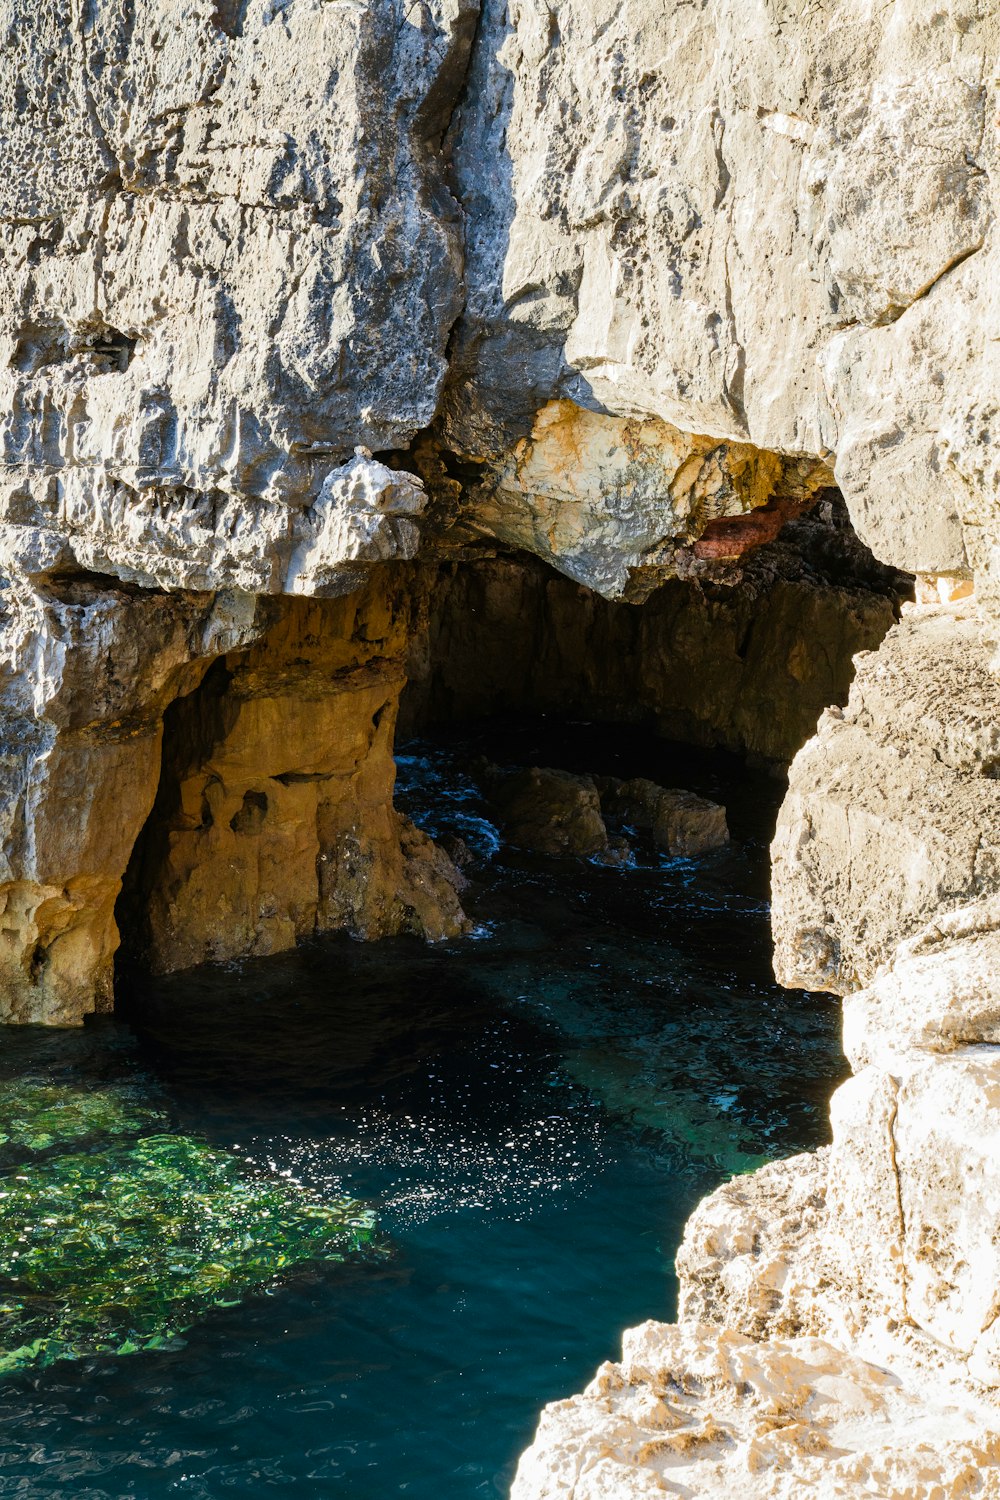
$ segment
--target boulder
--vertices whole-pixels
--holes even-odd
[[[650,831],[657,846],[674,856],[691,857],[728,844],[729,836],[725,807],[685,790],[664,788],[645,778],[622,780],[608,778],[602,784],[601,808],[635,828]]]
[[[495,786],[492,794],[510,843],[542,854],[587,857],[605,853],[609,846],[598,790],[592,778],[550,768],[529,768],[500,779]]]

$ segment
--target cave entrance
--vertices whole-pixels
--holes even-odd
[[[757,763],[782,768],[812,734],[823,708],[846,702],[856,652],[877,648],[912,591],[912,578],[880,564],[854,534],[840,492],[826,489],[810,512],[787,523],[778,536],[727,565],[702,566],[699,576],[667,580],[642,604],[611,602],[527,554],[491,548],[442,566],[429,585],[430,608],[423,630],[411,648],[409,680],[401,702],[400,730],[403,735],[491,714],[543,714],[646,726],[664,739],[731,750]]]
[[[405,932],[440,939],[465,927],[448,860],[393,808],[393,747],[398,696],[403,685],[411,603],[385,573],[351,596],[329,600],[283,599],[269,602],[266,627],[252,646],[214,661],[194,691],[176,699],[164,713],[159,783],[153,807],[132,852],[115,912],[121,940],[117,969],[125,991],[142,976],[285,951],[304,938],[341,929],[364,939]]]
[[[727,1177],[825,1140],[829,1092],[843,1074],[837,1003],[780,989],[771,975],[765,826],[782,794],[779,781],[747,760],[780,765],[849,683],[851,652],[875,642],[894,617],[899,597],[877,570],[867,581],[834,565],[851,538],[819,535],[743,562],[739,576],[666,584],[641,605],[610,605],[524,556],[495,549],[400,578],[387,569],[364,596],[321,604],[282,602],[260,643],[220,660],[166,712],[157,803],[133,856],[118,909],[127,955],[155,970],[128,1016],[143,1045],[133,1093],[155,1077],[148,1115],[160,1153],[226,1143],[226,1172],[292,1187],[321,1212],[347,1201],[378,1222],[375,1252],[345,1266],[341,1253],[288,1285],[284,1246],[266,1266],[272,1295],[220,1309],[162,1364],[164,1448],[186,1441],[176,1417],[208,1369],[226,1433],[245,1410],[277,1410],[275,1422],[250,1424],[246,1463],[309,1487],[317,1470],[294,1403],[274,1401],[274,1370],[311,1371],[310,1407],[321,1411],[338,1478],[408,1475],[423,1495],[446,1493],[457,1469],[490,1482],[509,1465],[539,1407],[603,1358],[616,1329],[677,1308],[672,1261],[693,1203]],[[511,832],[505,786],[521,771],[557,770],[570,807],[598,803],[604,846],[539,851]],[[679,857],[606,783],[616,779],[675,789],[725,808],[731,839]],[[462,865],[474,935],[460,942],[420,943],[438,858],[430,834]],[[100,1050],[111,1028],[92,1028],[94,1094],[120,1064]],[[307,925],[266,947],[307,881]],[[106,1133],[87,1141],[115,1171],[128,1144]],[[324,900],[333,916],[353,915],[328,939],[310,942]],[[202,963],[229,955],[207,943],[241,943],[252,964]],[[271,1357],[234,1361],[226,1330]],[[398,696],[406,675],[404,742],[394,735]],[[402,934],[377,943],[348,942],[345,932]],[[485,1434],[476,1415],[486,1409],[508,1414]],[[90,1409],[82,1388],[68,1421]],[[431,612],[414,630],[422,590]],[[393,806],[394,748],[401,767]]]
[[[811,733],[824,706],[845,701],[855,652],[876,647],[896,617],[907,580],[876,563],[854,536],[836,492],[826,492],[812,512],[787,524],[778,537],[730,565],[664,583],[641,604],[610,602],[529,556],[492,546],[400,575],[381,569],[361,592],[346,599],[273,601],[269,626],[253,646],[214,662],[194,691],[176,700],[164,715],[160,780],[154,806],[129,862],[116,912],[122,942],[117,971],[128,986],[140,973],[187,970],[201,963],[275,954],[319,933],[343,930],[368,939],[406,933],[441,939],[465,930],[454,863],[467,857],[459,839],[434,841],[435,819],[393,799],[396,747],[416,735],[437,734],[491,716],[477,732],[481,759],[498,754],[514,719],[546,724],[527,735],[550,747],[541,760],[521,751],[521,770],[585,775],[601,770],[573,753],[579,722],[632,727],[659,747],[632,768],[596,753],[612,782],[642,782],[647,789],[586,791],[593,829],[579,835],[579,852],[613,858],[619,824],[659,830],[660,847],[682,854],[712,843],[710,810],[665,801],[662,792],[701,794],[671,743],[736,754],[744,765],[780,770]],[[580,791],[551,781],[544,796],[572,803]]]

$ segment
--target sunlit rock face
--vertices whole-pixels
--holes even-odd
[[[827,1177],[824,1256],[853,1336],[871,1339],[880,1322],[915,1330],[989,1388],[1000,1387],[995,1320],[1000,1206],[994,1172],[1000,1077],[996,1062],[998,959],[1000,692],[974,611],[962,604],[915,607],[872,656],[861,660],[846,712],[824,717],[817,735],[795,759],[773,849],[776,968],[791,982],[845,993],[844,1046],[856,1074],[831,1101],[833,1144]]]
[[[915,610],[891,632],[877,653],[861,657],[846,710],[829,712],[794,762],[773,845],[773,912],[777,974],[786,985],[845,993],[868,984],[898,944],[934,917],[996,890],[1000,884],[1000,689],[975,611],[963,604]]]
[[[732,558],[756,543],[771,539],[785,519],[808,507],[832,476],[822,461],[788,461],[747,444],[729,443],[681,431],[655,417],[627,418],[596,413],[567,400],[547,402],[537,414],[530,435],[516,442],[512,452],[487,465],[468,496],[462,519],[471,529],[531,552],[604,597],[642,599],[656,582],[685,569],[698,551],[694,545],[722,521],[751,516],[760,527],[760,512],[776,513],[777,526],[756,536],[751,527],[745,540],[720,542],[714,555]]]
[[[853,1500],[867,1494],[898,1500],[962,1493],[956,1482],[987,1498],[1000,1493],[1000,1441],[985,1403],[956,1404],[946,1387],[904,1383],[898,1376],[816,1337],[796,1337],[759,1343],[736,1330],[694,1322],[682,1326],[647,1323],[625,1332],[621,1362],[603,1364],[583,1393],[545,1408],[534,1445],[520,1458],[511,1500],[642,1500],[671,1494],[726,1500],[737,1494],[756,1500],[792,1500],[805,1492],[822,1500]]]
[[[361,448],[350,460],[328,472],[313,503],[303,507],[216,491],[138,492],[123,486],[111,488],[95,485],[68,507],[54,489],[55,507],[38,509],[32,525],[7,525],[0,533],[0,565],[31,580],[86,569],[147,588],[203,590],[235,589],[247,594],[282,594],[329,597],[350,593],[364,583],[374,562],[413,558],[420,542],[415,520],[427,503],[423,487],[417,477],[389,469]]]
[[[771,0],[651,8],[641,0],[594,0],[554,10],[540,0],[486,0],[467,93],[449,135],[467,227],[467,303],[454,343],[454,377],[445,394],[444,427],[457,450],[489,459],[528,435],[544,402],[566,398],[596,412],[666,421],[678,428],[785,454],[831,455],[856,527],[882,559],[912,571],[990,571],[995,530],[996,296],[994,209],[997,138],[991,89],[997,51],[995,21],[980,6],[907,3],[883,11],[836,0],[794,11]]]
[[[445,345],[460,304],[461,263],[458,212],[433,145],[441,133],[475,16],[463,3],[412,12],[390,3],[367,7],[316,0],[192,0],[188,3],[101,1],[80,13],[57,0],[40,5],[11,0],[0,17],[7,78],[2,94],[4,157],[0,220],[4,225],[0,469],[6,520],[32,524],[35,510],[67,519],[160,492],[165,507],[177,509],[186,490],[297,504],[316,497],[327,474],[359,444],[378,450],[399,446],[431,419],[445,370]]]
[[[820,1333],[894,1368],[902,1364],[919,1380],[996,1395],[1000,1382],[996,1321],[1000,1206],[994,1170],[1000,1073],[997,1066],[998,912],[995,895],[940,917],[900,946],[869,987],[845,1003],[845,1046],[856,1073],[834,1095],[831,1106],[833,1147],[812,1157],[799,1157],[724,1187],[699,1207],[689,1224],[679,1258],[683,1317],[708,1318],[757,1335]]]
[[[459,878],[447,857],[392,807],[394,730],[407,636],[406,595],[374,586],[348,600],[282,605],[272,626],[250,650],[221,657],[199,690],[174,703],[166,718],[162,771],[156,803],[128,873],[120,910],[129,917],[132,954],[160,973],[203,962],[276,952],[319,932],[342,929],[367,940],[407,931],[433,940],[460,934],[466,926],[456,892]]]

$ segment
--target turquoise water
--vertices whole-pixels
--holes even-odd
[[[0,1495],[101,1500],[112,1497],[342,1496],[346,1500],[454,1500],[505,1493],[543,1402],[578,1390],[632,1322],[674,1312],[673,1258],[687,1214],[700,1196],[729,1174],[826,1139],[826,1101],[842,1070],[835,1005],[780,990],[769,976],[766,846],[781,788],[725,759],[672,750],[636,734],[530,724],[408,747],[400,759],[399,803],[433,831],[459,833],[478,856],[466,905],[479,924],[476,936],[453,944],[318,942],[289,955],[152,983],[133,995],[126,1017],[67,1034],[15,1029],[4,1036],[0,1074],[95,1091],[123,1081],[176,1131],[298,1182],[317,1200],[349,1195],[374,1205],[379,1246],[344,1263],[310,1263],[233,1307],[217,1308],[164,1351],[72,1360],[14,1375],[0,1384]],[[735,842],[697,861],[668,861],[637,843],[635,864],[621,869],[533,858],[502,847],[470,767],[478,750],[511,762],[655,776],[726,800]]]

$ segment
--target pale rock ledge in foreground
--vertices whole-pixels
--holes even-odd
[[[624,1334],[622,1362],[603,1364],[583,1394],[546,1407],[533,1446],[521,1457],[511,1500],[641,1500],[664,1496],[697,1496],[709,1500],[794,1500],[807,1494],[820,1500],[874,1496],[887,1500],[956,1500],[960,1496],[1000,1496],[1000,1434],[988,1410],[972,1401],[959,1408],[948,1393],[920,1387],[814,1337],[758,1342],[732,1330],[699,1323],[689,1327],[648,1322]]]

